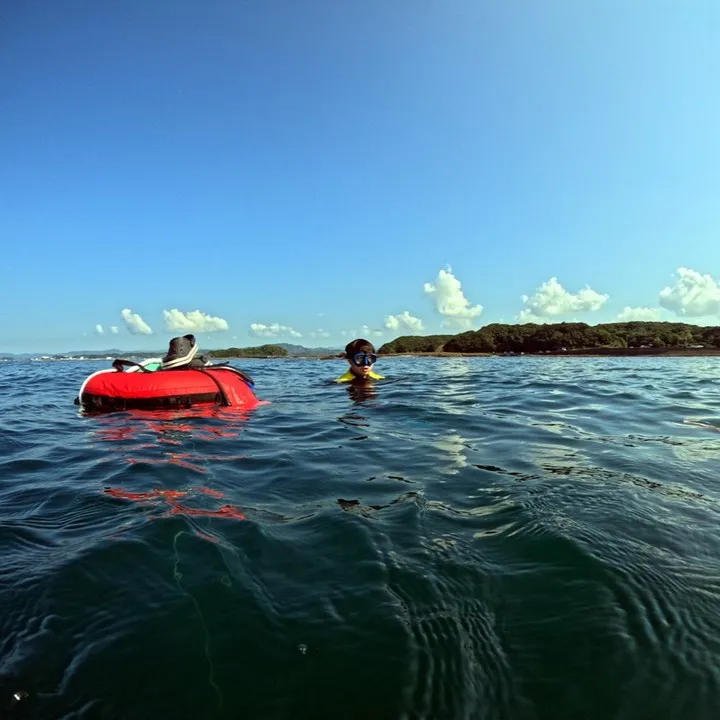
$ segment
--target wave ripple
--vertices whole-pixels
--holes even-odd
[[[247,416],[229,412],[121,413],[86,418],[71,402],[82,379],[103,363],[0,363],[0,718],[396,718],[499,719],[715,718],[720,700],[720,505],[719,362],[714,358],[515,358],[381,359],[388,380],[365,392],[325,383],[339,368],[319,361],[245,361],[268,405]]]

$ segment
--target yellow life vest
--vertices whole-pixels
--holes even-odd
[[[349,370],[340,377],[335,380],[339,383],[346,382],[350,382],[356,379],[361,379],[356,376],[351,370]],[[384,376],[378,374],[372,371],[370,371],[367,377],[375,380],[384,379]]]

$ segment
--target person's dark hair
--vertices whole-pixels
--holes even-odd
[[[372,343],[363,338],[358,338],[347,344],[345,348],[345,357],[350,358],[360,352],[375,353],[375,349]]]

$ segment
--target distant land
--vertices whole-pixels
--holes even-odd
[[[200,348],[200,353],[214,358],[243,357],[320,357],[336,356],[341,352],[341,348],[317,347],[309,348],[301,345],[285,343],[274,343],[242,348],[210,349]],[[0,353],[0,359],[16,360],[31,359],[45,359],[50,360],[83,358],[84,359],[127,358],[143,359],[153,357],[161,357],[166,354],[167,348],[159,350],[122,350],[115,348],[104,350],[75,350],[62,353]]]
[[[622,323],[608,323],[591,326],[585,323],[523,324],[490,324],[479,329],[455,334],[401,336],[381,346],[377,352],[381,355],[441,356],[508,355],[528,354],[547,355],[677,355],[720,355],[720,326],[700,326],[683,323],[638,321]],[[285,343],[270,343],[256,346],[215,349],[200,349],[200,353],[213,358],[337,358],[342,348],[322,347],[307,348],[301,345]],[[93,359],[120,358],[139,359],[164,356],[166,349],[149,351],[126,351],[113,348],[106,350],[81,350],[64,353],[26,353],[20,354],[0,353],[0,359],[12,360],[31,359]]]
[[[299,345],[284,343],[276,343],[242,348],[232,347],[224,349],[209,350],[205,353],[214,358],[269,357],[324,357],[337,356],[342,350],[338,348],[317,347],[309,348]]]
[[[700,326],[683,323],[638,321],[634,322],[600,324],[592,326],[585,323],[525,324],[491,324],[477,330],[452,335],[402,336],[381,346],[378,353],[385,355],[409,355],[428,356],[511,354],[590,355],[720,355],[720,326]]]

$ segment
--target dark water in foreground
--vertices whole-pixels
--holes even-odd
[[[377,369],[397,381],[377,385],[375,396],[351,396],[346,387],[321,384],[343,371],[340,363],[313,361],[244,361],[238,364],[255,377],[259,395],[273,402],[245,418],[223,409],[211,416],[127,413],[85,418],[71,402],[84,376],[108,362],[0,364],[0,718],[352,718],[507,719],[718,718],[720,702],[720,358],[426,358],[385,360]],[[7,710],[12,693],[21,690],[29,696]]]

